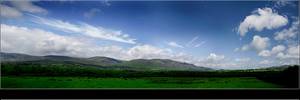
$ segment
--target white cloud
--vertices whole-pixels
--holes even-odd
[[[252,48],[258,51],[259,52],[263,50],[268,47],[270,43],[269,44],[270,39],[267,37],[262,37],[258,35],[255,35],[252,40],[250,44],[243,45],[241,49],[239,50],[244,51],[248,50]]]
[[[251,29],[255,29],[257,31],[262,31],[264,29],[273,29],[278,28],[282,26],[285,26],[288,22],[288,21],[287,17],[280,15],[276,12],[274,11],[270,8],[259,8],[253,12],[252,15],[247,16],[240,24],[238,30],[241,36],[245,36],[247,32]]]
[[[251,41],[251,46],[258,51],[264,50],[264,49],[268,47],[270,43],[269,44],[270,39],[267,37],[261,37],[257,35],[256,34],[253,38],[252,43]]]
[[[295,45],[297,46],[289,46],[289,47],[285,53],[281,52],[278,53],[276,57],[282,59],[289,59],[292,60],[290,59],[298,60],[299,62],[300,55],[299,51],[300,53],[300,45]]]
[[[62,55],[80,57],[104,56],[125,60],[140,59],[170,59],[178,61],[189,61],[191,57],[183,53],[176,53],[169,49],[165,48],[160,48],[150,45],[136,45],[127,49],[120,46],[114,45],[105,46],[101,45],[97,45],[92,41],[88,41],[88,39],[83,39],[80,37],[65,36],[54,33],[40,29],[35,28],[21,27],[11,25],[1,24],[1,51],[6,52],[22,53],[34,55]]]
[[[291,57],[299,58],[300,54],[299,51],[300,53],[300,45],[299,44],[296,46],[290,46],[287,51],[288,55],[293,56]]]
[[[225,64],[223,61],[225,57],[224,55],[218,55],[214,53],[210,53],[206,58],[202,59],[196,59],[195,63],[197,64],[195,65],[204,66],[213,67],[215,68],[224,66]]]
[[[276,45],[278,46],[274,46],[271,51],[267,50],[263,50],[259,53],[259,57],[260,56],[271,58],[276,57],[277,59],[266,61],[259,62],[261,63],[259,64],[269,65],[269,66],[273,64],[274,65],[289,65],[298,64],[298,65],[300,64],[299,59],[300,59],[300,55],[299,51],[300,45],[290,45],[287,50],[286,47],[283,45]],[[273,56],[274,55],[276,56]]]
[[[299,60],[300,58],[300,52],[299,54],[300,50],[300,46],[299,44],[297,45],[293,45],[289,46],[287,50],[286,51],[278,52],[276,55],[276,56],[279,60],[280,64],[298,64],[299,66],[300,62]]]
[[[276,45],[278,46],[274,46],[271,51],[267,50],[264,50],[260,51],[258,55],[263,57],[267,57],[271,56],[275,54],[281,53],[282,52],[286,50],[284,49],[286,49],[284,45]]]
[[[260,56],[267,57],[271,56],[271,52],[268,50],[264,50],[260,51],[258,55]]]
[[[55,33],[35,28],[21,27],[10,25],[5,24],[1,24],[1,51],[6,52],[22,53],[34,55],[61,55],[79,57],[83,57],[104,56],[123,60],[142,59],[168,59],[195,64],[195,65],[208,67],[215,68],[233,69],[246,68],[252,68],[256,65],[249,62],[250,58],[246,58],[236,59],[236,62],[233,62],[224,58],[226,56],[213,53],[211,53],[206,57],[202,59],[187,54],[182,52],[175,52],[170,49],[166,48],[159,48],[151,45],[143,44],[137,45],[127,48],[122,47],[117,45],[100,45],[95,43],[95,41],[89,41],[87,39],[80,37],[69,36],[63,35],[59,35]],[[295,47],[290,47],[289,54],[296,54]]]
[[[70,37],[65,37],[58,35],[55,34],[51,32],[45,31],[40,29],[12,26],[4,24],[1,24],[1,51],[7,52],[26,53],[35,55],[52,54],[62,54],[67,55],[82,54],[81,49],[88,47],[89,43],[85,42],[79,41],[79,39]]]
[[[127,53],[128,53],[128,55],[135,59],[151,59],[158,58],[163,59],[170,58],[172,54],[172,52],[166,49],[163,49],[159,48],[149,45],[137,45],[129,49]]]
[[[185,48],[183,46],[178,44],[175,42],[172,41],[167,43],[169,46],[180,48]]]
[[[40,7],[33,4],[32,1],[21,0],[17,1],[15,0],[14,1],[10,1],[13,6],[22,11],[33,13],[38,13],[47,14],[48,12],[48,11]]]
[[[34,18],[32,21],[39,24],[46,25],[58,30],[70,33],[74,33],[83,34],[83,35],[99,39],[115,41],[124,43],[135,44],[135,39],[130,38],[128,34],[125,34],[118,30],[107,29],[100,26],[94,26],[86,23],[74,24],[64,21],[56,19],[48,19],[32,15]]]
[[[210,54],[207,58],[207,60],[212,61],[219,61],[224,59],[226,57],[223,55],[218,55],[214,53],[210,53]]]
[[[229,59],[228,57],[226,60],[224,55],[219,55],[214,53],[210,53],[206,58],[201,59],[197,58],[193,61],[196,65],[201,66],[202,66],[218,69],[242,69],[253,68],[257,66],[256,64],[252,64],[250,61],[252,60],[249,58],[245,58]]]
[[[142,59],[168,59],[200,65],[207,65],[208,67],[213,66],[224,66],[229,64],[223,64],[224,55],[219,55],[212,53],[206,58],[202,60],[186,54],[182,52],[174,52],[170,49],[166,48],[160,48],[150,45],[145,44],[141,45],[136,45],[132,47],[126,48],[120,47],[122,46],[112,45],[107,46],[99,45],[95,44],[94,41],[89,41],[80,37],[76,37],[61,35],[40,29],[35,28],[21,27],[11,25],[1,24],[1,51],[6,52],[22,53],[34,55],[61,55],[79,57],[104,56],[123,60]]]
[[[274,54],[281,52],[282,52],[287,48],[283,45],[278,45],[274,47],[273,46],[271,53]]]
[[[293,22],[291,27],[287,29],[285,29],[279,32],[276,32],[275,35],[274,39],[277,40],[286,40],[290,38],[296,38],[298,33],[299,36],[299,30],[300,32],[299,27],[299,19],[297,19],[297,20]]]
[[[271,63],[272,63],[272,62],[268,60],[264,60],[258,63],[261,64],[266,65]]]
[[[15,8],[0,4],[0,6],[1,12],[0,12],[2,17],[9,18],[17,18],[22,16],[23,14],[19,11],[16,9]]]
[[[97,13],[101,12],[101,10],[97,8],[91,8],[93,9],[88,10],[90,11],[84,12],[83,16],[87,18],[91,18],[95,16]]]

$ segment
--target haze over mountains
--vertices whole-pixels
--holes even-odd
[[[127,61],[120,60],[107,57],[99,57],[99,56],[87,58],[79,58],[64,56],[55,55],[39,56],[35,56],[23,54],[15,53],[7,53],[1,52],[0,54],[1,62],[8,62],[23,63],[44,64],[74,64],[84,66],[88,66],[95,67],[103,69],[109,69],[130,70],[168,70],[189,71],[207,71],[214,70],[211,68],[203,67],[194,65],[189,63],[179,62],[167,59],[138,59]]]

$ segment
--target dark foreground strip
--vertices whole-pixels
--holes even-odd
[[[217,99],[224,98],[231,99],[246,98],[253,99],[257,98],[262,99],[298,99],[299,97],[298,92],[299,94],[299,89],[287,89],[265,90],[3,90],[2,88],[1,93],[1,99],[9,99],[7,98],[14,99],[24,98],[31,99],[37,98],[40,99],[46,98],[53,99],[76,99],[97,98],[101,98],[108,99],[106,98],[118,99],[122,98],[133,99],[139,99],[143,98],[154,99],[154,98],[159,99],[181,99],[186,98],[184,99],[202,98],[206,99],[207,98]]]

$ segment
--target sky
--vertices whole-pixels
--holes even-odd
[[[281,65],[299,64],[299,18],[298,1],[112,1],[107,0],[103,1],[1,1],[1,52],[21,53],[40,56],[47,55],[62,55],[76,57],[85,57],[104,56],[122,60],[143,59],[169,59],[177,61],[191,63],[196,65],[219,69],[242,69],[257,68]]]

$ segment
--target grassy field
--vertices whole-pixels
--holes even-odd
[[[79,77],[38,77],[26,76],[22,77],[10,76],[1,76],[2,88],[280,88],[281,86],[259,80],[254,77],[224,77],[220,78],[216,77],[202,78],[196,77],[198,78],[192,77],[152,77],[130,78],[101,78]]]

